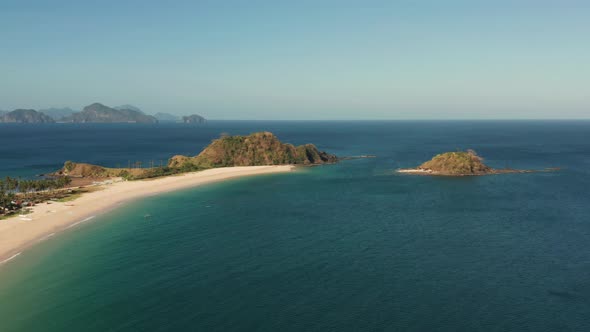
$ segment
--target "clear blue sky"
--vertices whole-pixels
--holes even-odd
[[[0,0],[0,109],[57,107],[64,106],[79,108],[97,101],[110,105],[135,104],[149,113],[161,111],[179,114],[200,113],[211,119],[363,119],[496,118],[590,118],[590,1],[540,0],[453,1],[449,0],[367,1],[122,1],[50,1]]]

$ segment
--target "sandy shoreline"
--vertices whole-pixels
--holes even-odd
[[[99,186],[101,190],[86,193],[71,202],[53,202],[49,204],[44,203],[33,207],[33,212],[23,217],[16,216],[0,221],[0,265],[16,257],[25,249],[52,236],[58,232],[89,220],[100,214],[115,208],[125,202],[139,198],[228,179],[253,175],[288,172],[294,170],[294,166],[286,165],[284,166],[260,166],[219,168],[156,179],[139,181],[123,181]]]
[[[401,173],[418,174],[430,174],[434,173],[430,170],[422,169],[400,169],[396,170],[397,173]]]

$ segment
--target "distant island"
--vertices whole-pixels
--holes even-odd
[[[18,109],[13,111],[0,115],[0,123],[24,123],[28,124],[37,123],[55,123],[55,120],[48,116],[43,113],[30,109]]]
[[[188,116],[183,116],[182,119],[183,123],[192,124],[202,124],[206,122],[205,118],[199,115],[195,114]]]
[[[206,118],[196,114],[182,117],[166,113],[157,113],[153,116],[145,113],[137,107],[129,104],[113,107],[109,107],[99,103],[94,103],[85,107],[80,111],[76,111],[68,107],[42,109],[38,111],[30,109],[18,109],[11,112],[0,111],[0,123],[19,123],[30,124],[61,123],[148,123],[171,122],[177,123],[198,124],[206,123]]]
[[[84,108],[82,112],[76,113],[62,119],[63,122],[84,123],[158,123],[158,121],[155,117],[147,115],[139,111],[132,109],[119,109],[111,108],[99,103],[94,103]]]
[[[519,173],[529,173],[535,171],[529,170],[503,169],[494,169],[488,166],[483,163],[483,159],[473,150],[464,151],[448,152],[437,155],[430,160],[413,169],[400,169],[396,172],[403,173],[429,175],[452,176],[476,176],[494,174]]]

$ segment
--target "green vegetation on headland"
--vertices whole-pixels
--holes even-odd
[[[432,175],[455,176],[472,176],[494,174],[517,173],[527,173],[534,172],[531,170],[502,169],[494,169],[488,166],[483,163],[483,159],[473,150],[464,151],[448,152],[437,155],[430,160],[426,162],[414,169],[401,169],[397,172]],[[551,171],[556,169],[547,169]]]
[[[72,180],[68,177],[60,177],[52,179],[48,179],[30,180],[7,177],[4,179],[0,179],[0,216],[16,212],[22,208],[31,205],[54,198],[62,198],[66,196],[60,189],[67,187]]]
[[[202,170],[207,168],[199,168],[193,165],[182,165],[179,167],[173,167],[165,166],[159,167],[141,168],[138,164],[136,167],[122,168],[111,168],[84,163],[78,163],[67,161],[64,165],[64,167],[51,175],[60,177],[65,176],[73,178],[75,182],[82,179],[102,180],[110,178],[122,178],[126,180],[136,180],[166,176]]]

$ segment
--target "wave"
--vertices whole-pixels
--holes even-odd
[[[49,234],[39,239],[38,242],[41,242],[55,235],[55,233],[50,233],[52,234]]]
[[[10,257],[2,261],[0,261],[0,265],[3,264],[4,264],[10,261],[20,255],[23,252],[19,252]]]
[[[83,223],[92,219],[96,217],[94,214],[93,216],[91,216],[82,220],[72,224],[67,227],[66,229],[68,229],[77,225]]]

